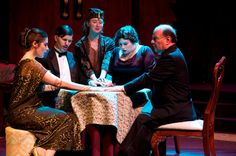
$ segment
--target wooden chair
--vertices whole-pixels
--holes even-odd
[[[5,131],[4,130],[6,123],[5,116],[6,118],[7,112],[8,104],[7,102],[9,101],[12,85],[13,85],[14,71],[16,65],[12,63],[10,63],[4,60],[0,60],[0,115],[0,136],[4,135]]]
[[[152,150],[154,154],[154,156],[159,156],[158,144],[163,141],[168,137],[174,136],[172,137],[186,136],[190,137],[192,136],[196,137],[200,137],[202,138],[204,151],[205,156],[211,156],[209,155],[215,156],[216,154],[214,144],[214,130],[215,116],[216,104],[218,100],[220,90],[224,74],[224,68],[226,60],[226,56],[223,56],[215,65],[213,73],[213,81],[211,95],[206,108],[203,117],[205,118],[202,120],[198,120],[182,122],[174,123],[169,124],[160,126],[154,133],[152,137],[151,142]]]

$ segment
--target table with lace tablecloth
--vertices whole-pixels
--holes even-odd
[[[117,128],[117,132],[116,136],[118,141],[121,143],[127,134],[132,124],[137,116],[140,112],[142,108],[133,108],[131,99],[122,92],[105,92],[85,91],[81,91],[83,92],[79,92],[71,97],[71,101],[72,107],[74,111],[78,118],[79,122],[81,126],[81,131],[83,131],[88,124],[111,125],[115,126]]]

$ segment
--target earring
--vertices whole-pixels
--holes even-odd
[[[32,151],[31,152],[30,156],[39,156],[38,152],[36,148],[37,147],[33,147]]]

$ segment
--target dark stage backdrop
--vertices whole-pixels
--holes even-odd
[[[208,0],[207,2],[204,0],[193,1],[185,0],[82,0],[82,19],[75,18],[77,0],[69,0],[69,19],[62,19],[60,12],[61,0],[6,0],[0,2],[0,59],[6,60],[12,63],[17,63],[23,54],[22,50],[18,44],[18,35],[26,27],[38,27],[44,29],[49,35],[49,46],[52,47],[54,42],[53,37],[55,28],[61,24],[69,24],[73,29],[75,34],[73,44],[82,36],[82,24],[86,16],[88,8],[93,7],[102,8],[105,12],[105,25],[104,34],[112,37],[117,29],[124,25],[129,24],[133,25],[139,33],[141,43],[151,46],[150,43],[152,31],[157,24],[164,23],[172,24],[177,29],[178,37],[178,46],[183,52],[187,59],[190,70],[190,74],[191,82],[210,82],[212,69],[216,61],[224,54],[227,58],[226,70],[224,82],[229,83],[236,83],[236,77],[235,71],[236,65],[236,52],[235,25],[236,15],[234,11],[232,2],[225,0],[218,1]],[[74,46],[71,44],[70,50],[74,51]]]

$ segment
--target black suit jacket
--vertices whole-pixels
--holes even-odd
[[[53,48],[49,50],[49,51],[45,53],[43,58],[37,58],[37,59],[45,68],[49,70],[55,75],[59,77],[60,75],[59,67],[56,55],[55,49]],[[70,70],[71,78],[72,81],[75,82],[79,82],[79,76],[78,65],[76,61],[75,60],[74,54],[71,52],[67,51],[66,55],[68,62]]]
[[[60,77],[60,73],[59,66],[56,55],[55,49],[53,48],[47,52],[45,53],[43,58],[36,58],[36,60],[42,64],[46,69],[52,71],[50,72],[57,76]],[[79,75],[79,70],[77,62],[75,60],[74,54],[71,52],[67,51],[66,55],[68,62],[70,70],[71,77],[71,81],[79,83],[80,82]],[[40,96],[42,100],[44,105],[48,105],[49,106],[54,107],[55,101],[55,99],[59,91],[60,90],[54,90],[56,91],[51,91],[43,92],[38,96]]]
[[[180,50],[175,45],[170,47],[166,51],[165,50],[157,61],[157,65],[148,73],[146,73],[128,83],[124,86],[127,94],[129,95],[142,88],[148,87],[152,83],[152,87],[151,89],[153,93],[151,100],[154,108],[151,112],[150,116],[155,120],[163,124],[169,123],[196,119],[196,115],[191,96],[189,85],[188,71],[186,62],[184,57]]]

